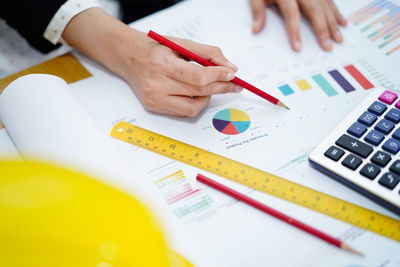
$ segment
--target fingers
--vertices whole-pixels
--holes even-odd
[[[170,107],[170,112],[175,112],[179,114],[179,116],[186,117],[195,117],[208,105],[210,98],[210,96],[189,97],[183,96],[169,96],[166,100],[168,107]]]
[[[160,45],[153,46],[154,50],[149,57],[144,58],[146,64],[138,65],[142,62],[133,62],[133,73],[140,77],[140,81],[134,80],[131,81],[132,87],[135,93],[139,98],[146,109],[153,112],[182,117],[184,116],[195,117],[208,103],[211,95],[238,91],[242,90],[230,82],[235,76],[236,69],[226,66],[228,61],[223,55],[221,51],[215,47],[203,45],[179,39],[181,45],[189,49],[200,56],[212,61],[216,64],[225,64],[225,66],[215,66],[205,67],[186,61],[169,49]]]
[[[347,25],[347,21],[346,20],[339,11],[336,5],[333,0],[328,0],[329,5],[334,14],[335,17],[337,21],[341,26],[345,26]]]
[[[168,77],[172,78],[178,81],[180,81],[193,86],[203,87],[211,83],[219,81],[221,82],[225,81],[226,82],[232,80],[235,76],[234,72],[230,69],[225,67],[217,66],[213,67],[203,67],[181,59],[177,58],[170,58],[169,63],[169,67],[167,72]]]
[[[158,84],[158,86],[149,84],[143,85],[146,87],[141,90],[136,89],[135,92],[140,99],[145,109],[152,112],[175,116],[184,117],[188,116],[191,117],[195,117],[208,103],[210,99],[210,96],[198,96],[194,97],[182,95],[174,95],[166,91],[166,89],[171,88],[178,87],[177,82],[170,80],[169,82],[165,82],[162,86]]]
[[[328,26],[330,32],[330,36],[331,36],[333,40],[339,43],[343,41],[343,38],[340,32],[337,20],[334,13],[333,14],[333,10],[329,9],[325,9],[325,14]]]
[[[146,109],[153,112],[176,116],[185,117],[185,116],[194,117],[206,106],[212,94],[219,94],[229,92],[234,92],[242,90],[242,88],[238,89],[232,82],[215,82],[203,87],[198,87],[180,82],[169,78],[158,79],[157,83],[153,81],[148,81],[141,86],[143,86],[142,90],[138,90],[137,85],[135,92],[138,96]]]
[[[327,51],[331,51],[333,47],[331,39],[337,42],[343,42],[343,37],[340,32],[339,25],[345,25],[348,23],[346,21],[340,13],[332,0],[300,0],[299,2],[302,9],[311,22],[315,33],[320,44],[323,49]]]
[[[253,25],[252,29],[253,33],[257,33],[261,31],[263,28],[265,24],[266,17],[265,8],[265,1],[263,0],[250,0],[251,8],[252,8],[253,20]]]
[[[325,1],[317,1],[313,0],[311,1],[302,1],[302,9],[309,19],[311,23],[320,45],[323,49],[327,51],[331,51],[333,46],[330,38],[330,33],[326,18],[325,16],[324,7],[321,3]]]
[[[170,88],[169,93],[174,95],[195,96],[210,96],[216,94],[220,94],[234,92],[239,92],[243,90],[243,87],[238,86],[231,82],[215,82],[208,84],[204,86],[195,86],[187,84],[180,84],[178,83]]]
[[[280,0],[282,1],[278,1],[278,5],[281,11],[285,21],[287,30],[292,48],[296,51],[300,51],[301,49],[300,26],[300,22],[301,14],[297,2],[292,0]]]
[[[220,48],[214,46],[206,45],[194,42],[188,40],[176,39],[177,42],[185,48],[191,51],[201,57],[219,66],[222,66],[230,69],[234,72],[238,71],[237,70],[237,66],[232,63],[225,57]]]

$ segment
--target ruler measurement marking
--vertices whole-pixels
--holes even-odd
[[[364,229],[377,233],[395,240],[400,241],[400,221],[364,208],[296,183],[236,161],[167,137],[146,130],[130,124],[126,122],[120,122],[113,129],[112,136],[118,139],[154,152],[167,157],[215,174],[254,189],[288,201],[343,221]]]

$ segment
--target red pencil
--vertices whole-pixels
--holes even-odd
[[[148,32],[148,36],[161,44],[190,59],[204,66],[216,66],[215,64],[199,56],[177,44],[166,38],[158,34],[151,30]],[[252,85],[237,77],[230,81],[242,87],[263,98],[276,105],[289,109],[283,102],[276,98],[259,89]]]
[[[224,193],[268,214],[285,222],[294,226],[315,236],[337,247],[355,254],[362,255],[362,254],[340,240],[335,238],[312,227],[299,221],[280,212],[258,201],[251,198],[232,189],[209,178],[199,173],[196,177],[198,181],[203,183],[219,191]]]

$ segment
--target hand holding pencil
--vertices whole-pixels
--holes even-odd
[[[208,67],[213,67],[218,66],[214,63],[209,61],[177,44],[170,40],[150,30],[148,36],[163,45],[171,49],[177,53],[189,59],[194,61],[203,66]],[[244,88],[264,99],[274,104],[284,108],[289,109],[283,102],[278,99],[259,89],[252,85],[237,77],[233,77],[230,81],[235,84]]]
[[[187,61],[170,49],[155,42],[144,33],[132,28],[111,16],[99,8],[90,8],[76,15],[68,24],[63,33],[63,37],[67,43],[98,62],[125,80],[147,111],[181,117],[194,117],[206,107],[212,95],[240,91],[241,89],[229,81],[234,77],[237,69],[234,65],[230,63],[219,49],[215,47],[177,38],[171,38],[175,42],[221,66],[205,68]]]

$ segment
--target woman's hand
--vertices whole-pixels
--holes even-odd
[[[220,66],[216,67],[203,67],[189,62],[168,48],[147,37],[146,34],[133,29],[110,16],[98,8],[91,8],[79,14],[73,18],[63,33],[63,37],[69,44],[98,61],[127,81],[134,92],[146,109],[158,113],[182,117],[186,116],[195,117],[209,102],[211,95],[224,93],[241,91],[241,88],[230,82],[234,77],[237,68],[227,60],[218,48],[181,39],[170,38],[175,42],[204,58]]]
[[[301,51],[300,25],[301,11],[307,16],[311,23],[320,45],[324,50],[329,51],[333,48],[331,40],[342,43],[343,39],[339,29],[339,25],[345,26],[347,23],[338,10],[333,0],[250,0],[253,13],[254,24],[253,25],[253,32],[256,33],[260,32],[264,26],[266,20],[265,7],[269,5],[276,4],[280,10],[286,23],[286,26],[292,48],[296,51]]]
[[[237,68],[229,62],[218,48],[193,42],[188,40],[173,38],[168,38],[173,41],[202,57],[220,66],[216,67],[204,67],[188,62],[171,49],[159,44],[146,36],[144,33],[138,33],[136,40],[131,42],[136,46],[126,51],[128,63],[123,77],[127,80],[138,97],[147,109],[155,112],[177,116],[184,116],[195,117],[209,102],[211,95],[232,92],[240,92],[241,88],[228,81],[233,79]],[[136,51],[133,53],[128,51]]]

